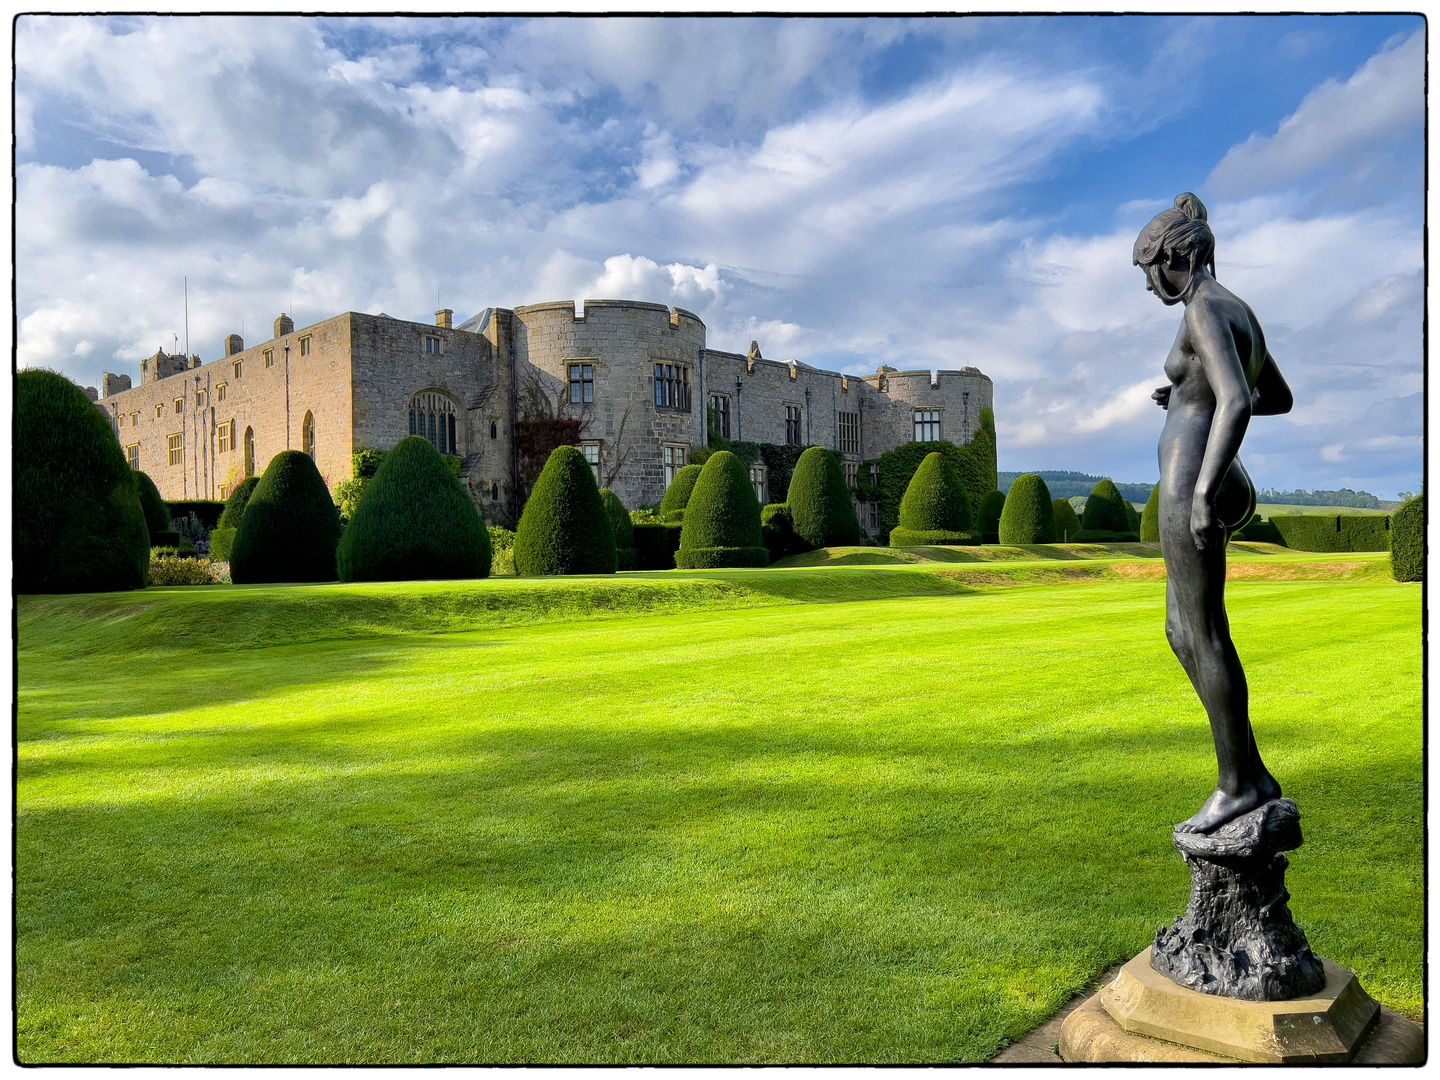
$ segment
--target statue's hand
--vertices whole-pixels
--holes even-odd
[[[1223,531],[1215,520],[1213,506],[1207,501],[1197,498],[1193,504],[1190,528],[1197,551],[1203,551],[1212,546],[1223,541]]]
[[[1171,383],[1158,388],[1152,393],[1152,399],[1163,409],[1168,410],[1168,405],[1172,387]]]

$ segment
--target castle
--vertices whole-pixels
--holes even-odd
[[[488,521],[514,521],[521,481],[516,433],[528,419],[576,420],[580,444],[601,485],[611,487],[629,508],[657,503],[692,449],[707,442],[707,413],[722,436],[737,441],[826,447],[841,453],[852,486],[860,463],[908,441],[969,442],[979,427],[980,410],[993,408],[993,382],[977,369],[900,371],[883,366],[872,376],[847,376],[802,364],[765,359],[754,342],[746,355],[707,348],[704,322],[688,311],[637,301],[594,300],[487,309],[456,327],[450,309],[438,311],[434,325],[351,311],[298,330],[285,314],[275,320],[273,338],[248,349],[238,334],[227,337],[224,358],[210,362],[160,351],[142,361],[138,387],[126,375],[104,374],[100,391],[88,390],[108,417],[131,466],[149,474],[166,500],[223,499],[242,478],[260,473],[277,452],[299,448],[312,456],[331,490],[351,475],[351,458],[362,448],[388,448],[417,433],[460,460],[462,477]],[[750,475],[762,504],[770,499],[764,464],[755,464]]]

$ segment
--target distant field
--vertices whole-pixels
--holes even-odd
[[[14,968],[18,1059],[36,1062],[979,1062],[1044,1020],[1105,967],[1136,954],[1185,907],[1189,880],[1169,833],[1214,787],[1214,757],[1205,717],[1164,639],[1164,569],[1151,545],[834,550],[800,557],[785,569],[370,585],[214,587],[19,599]],[[1304,812],[1305,845],[1292,855],[1291,907],[1318,952],[1357,971],[1371,995],[1411,1017],[1423,1016],[1424,913],[1421,586],[1391,582],[1384,554],[1318,555],[1233,544],[1229,605],[1265,759]]]
[[[1393,513],[1394,507],[1374,509],[1347,507],[1338,507],[1259,503],[1256,511],[1267,519],[1273,515],[1317,515],[1386,514]]]

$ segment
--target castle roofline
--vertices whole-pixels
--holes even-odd
[[[541,311],[566,309],[574,313],[581,310],[586,311],[599,308],[612,308],[653,311],[667,315],[676,314],[704,324],[699,316],[686,309],[642,301],[618,299],[587,299],[578,301],[572,300],[552,301],[520,306],[512,309],[516,315],[521,315]]]

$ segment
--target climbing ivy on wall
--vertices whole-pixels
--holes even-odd
[[[898,525],[900,504],[911,479],[925,457],[932,452],[940,452],[957,471],[969,503],[973,520],[984,497],[997,488],[997,452],[993,411],[981,410],[979,429],[970,443],[960,447],[948,441],[908,443],[860,465],[857,477],[857,496],[860,501],[880,501],[881,534],[887,534]],[[871,464],[876,466],[878,484],[871,484]]]

